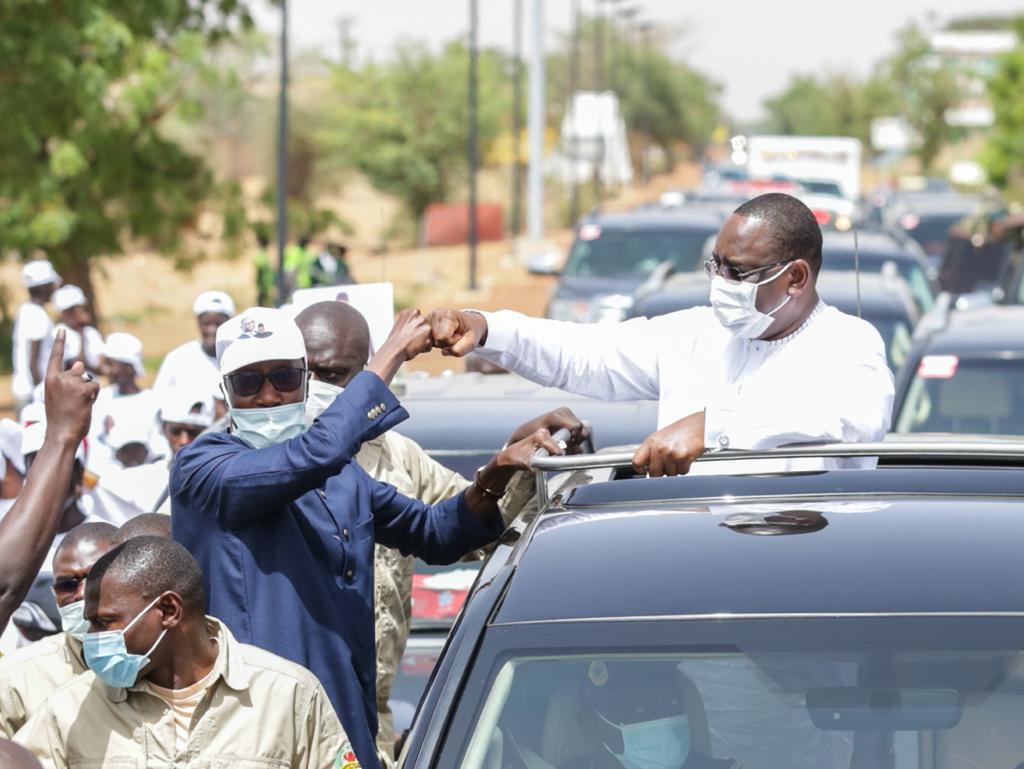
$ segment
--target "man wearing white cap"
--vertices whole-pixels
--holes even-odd
[[[230,296],[223,291],[208,291],[199,295],[193,304],[193,312],[196,317],[200,338],[184,344],[168,353],[161,365],[154,383],[154,390],[158,391],[184,380],[199,381],[219,376],[215,346],[217,329],[235,313],[235,306]]]
[[[97,329],[91,325],[92,319],[86,307],[87,302],[84,293],[78,286],[66,285],[56,290],[53,296],[54,305],[61,315],[61,323],[56,327],[67,329],[64,358],[65,368],[76,360],[81,360],[89,372],[96,373],[100,372],[104,347],[103,337]]]
[[[497,503],[515,472],[526,467],[536,448],[565,453],[543,430],[502,450],[478,475],[468,490],[433,506],[402,496],[391,486],[375,481],[353,461],[362,443],[395,426],[408,416],[387,386],[401,364],[430,348],[429,330],[418,310],[403,310],[390,335],[364,371],[358,374],[307,429],[304,420],[309,377],[304,341],[296,322],[279,310],[252,307],[217,330],[217,351],[230,411],[232,433],[207,433],[180,452],[171,470],[172,528],[174,537],[191,551],[202,567],[210,608],[241,641],[259,646],[305,666],[321,680],[344,727],[359,764],[366,769],[377,769],[373,589],[374,539],[432,562],[450,562],[498,537],[503,527]]]
[[[34,388],[43,381],[51,346],[53,324],[46,310],[46,306],[56,290],[60,280],[51,263],[44,259],[36,259],[26,263],[21,270],[22,282],[29,294],[29,301],[22,304],[16,314],[13,333],[13,368],[12,391],[19,408],[31,400]]]

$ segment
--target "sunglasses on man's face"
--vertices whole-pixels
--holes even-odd
[[[287,367],[273,370],[267,374],[254,371],[245,371],[237,372],[227,375],[226,378],[234,394],[245,397],[256,395],[263,387],[265,381],[269,380],[274,389],[280,392],[293,392],[301,387],[305,382],[308,375],[307,369],[294,367]]]
[[[80,585],[85,581],[85,577],[70,577],[54,582],[52,589],[55,595],[59,597],[67,597],[76,594]]]

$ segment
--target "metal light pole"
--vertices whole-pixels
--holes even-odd
[[[279,104],[277,147],[276,233],[278,266],[277,264],[277,298],[279,306],[286,301],[285,250],[288,237],[287,209],[288,183],[287,153],[288,131],[288,0],[281,0],[282,19],[280,37],[280,59]]]
[[[543,207],[544,201],[543,168],[545,104],[544,0],[534,0],[533,15],[531,22],[532,45],[529,74],[529,107],[528,122],[529,144],[528,194],[527,224],[529,237],[535,246],[540,246],[543,236]]]
[[[468,287],[470,291],[477,289],[477,168],[478,164],[477,147],[477,93],[478,87],[477,78],[478,54],[477,50],[478,18],[477,0],[469,0],[469,53],[468,98],[469,126],[467,148],[468,176],[468,225],[469,271]]]
[[[595,12],[593,30],[594,37],[593,42],[594,49],[593,52],[594,63],[593,80],[593,90],[599,93],[603,88],[604,84],[603,79],[603,63],[604,59],[603,48],[604,37],[603,30],[604,21],[603,18],[603,7],[602,0],[595,0]]]
[[[513,101],[512,124],[514,163],[513,167],[512,190],[511,228],[513,238],[518,239],[522,228],[522,167],[521,146],[523,94],[522,83],[522,0],[514,0],[513,15]]]
[[[576,93],[579,88],[579,72],[581,21],[579,0],[572,0],[572,7],[573,28],[570,61],[569,84],[570,112],[570,124],[572,128],[572,136],[570,150],[571,195],[570,200],[570,219],[574,228],[579,216],[579,193],[578,170],[579,140],[576,119]]]

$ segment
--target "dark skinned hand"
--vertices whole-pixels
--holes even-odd
[[[566,454],[579,454],[582,450],[581,445],[590,435],[590,431],[568,407],[561,407],[539,416],[519,426],[508,440],[509,445],[517,442],[541,429],[546,429],[551,435],[561,429],[568,429],[571,433],[571,439],[567,441]]]
[[[403,363],[414,358],[418,355],[432,349],[431,330],[427,320],[418,309],[406,309],[399,314],[388,337],[375,354],[367,366],[367,370],[376,374],[386,383],[390,383]]]
[[[462,357],[476,349],[487,334],[487,321],[481,314],[447,309],[440,309],[430,312],[429,319],[434,345],[442,350],[444,356]]]
[[[635,453],[632,462],[635,471],[639,474],[646,474],[652,477],[673,476],[686,474],[694,460],[704,452],[705,413],[701,411],[690,415],[648,436]]]
[[[76,361],[67,372],[63,370],[64,353],[66,334],[62,328],[56,335],[48,364],[45,378],[44,395],[47,428],[46,433],[47,438],[62,443],[77,446],[87,434],[90,427],[92,408],[99,391],[99,384],[90,377],[88,381],[84,378],[85,368],[81,361]]]
[[[541,428],[502,449],[496,456],[494,460],[496,467],[515,471],[530,470],[532,458],[536,451],[542,448],[547,450],[551,456],[561,455],[565,454],[565,450],[553,439],[551,434],[547,429]]]

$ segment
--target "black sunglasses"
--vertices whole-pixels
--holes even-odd
[[[235,395],[246,397],[256,395],[263,387],[265,381],[269,380],[274,388],[279,392],[292,392],[300,388],[305,382],[308,376],[308,370],[304,368],[288,367],[274,370],[267,374],[254,371],[242,371],[229,374],[225,377]]]
[[[713,254],[703,262],[705,271],[709,277],[720,276],[732,282],[742,282],[747,278],[777,266],[794,261],[793,259],[783,259],[751,270],[741,271],[722,261],[719,256]]]
[[[64,597],[73,595],[78,591],[80,584],[85,581],[86,577],[72,577],[60,580],[53,583],[52,589],[55,595]]]

